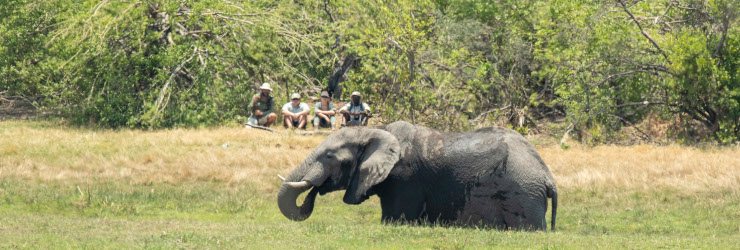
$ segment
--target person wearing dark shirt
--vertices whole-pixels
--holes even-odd
[[[273,113],[274,107],[274,102],[273,98],[270,94],[272,90],[269,83],[263,83],[260,89],[260,93],[253,96],[248,109],[251,113],[251,115],[248,120],[249,125],[269,126],[275,122],[277,118],[277,114]]]
[[[367,103],[362,102],[362,95],[356,91],[351,94],[351,101],[341,108],[339,111],[343,115],[343,119],[342,126],[367,126],[368,120],[370,117],[371,110]]]

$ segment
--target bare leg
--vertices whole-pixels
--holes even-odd
[[[347,113],[343,114],[342,119],[342,126],[348,126],[348,122],[350,119],[349,114],[345,114]]]
[[[307,121],[307,115],[301,115],[299,118],[298,128],[301,129],[306,129]]]
[[[284,118],[284,126],[287,128],[292,128],[293,126],[292,121],[292,117],[288,117],[290,116]]]
[[[274,123],[275,123],[277,116],[275,113],[272,113],[267,116],[267,121],[265,125],[267,127],[268,127]]]
[[[317,114],[320,118],[324,120],[327,124],[331,124],[330,118],[327,115],[319,113],[320,114]]]
[[[362,119],[362,126],[367,126],[369,118],[370,117],[364,116]]]

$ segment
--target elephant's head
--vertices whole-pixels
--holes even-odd
[[[364,128],[345,128],[327,137],[283,182],[278,192],[278,205],[283,215],[292,220],[299,221],[307,219],[312,214],[315,197],[318,192],[322,194],[338,190],[347,190],[343,198],[344,202],[350,204],[359,204],[369,197],[367,191],[373,186],[385,180],[400,157],[400,146],[398,140],[391,134],[383,130]],[[296,204],[296,200],[300,194],[313,188],[299,208]]]

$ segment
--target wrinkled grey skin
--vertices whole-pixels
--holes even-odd
[[[278,204],[282,213],[291,220],[302,221],[311,215],[316,195],[339,190],[347,190],[342,200],[349,204],[359,204],[374,194],[380,197],[383,222],[439,223],[445,225],[483,226],[504,229],[527,230],[546,230],[546,215],[548,198],[552,198],[553,206],[551,223],[554,230],[557,207],[557,191],[553,177],[536,151],[521,135],[509,129],[493,127],[464,133],[442,133],[431,129],[401,121],[379,128],[345,128],[327,137],[284,181],[278,193]],[[297,195],[311,189],[301,208],[296,205]]]

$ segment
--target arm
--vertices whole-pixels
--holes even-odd
[[[327,115],[331,116],[336,114],[335,107],[334,108],[333,104],[329,103],[329,110],[327,111],[323,111],[324,114]]]
[[[291,104],[289,103],[285,105],[284,105],[282,109],[282,114],[285,116],[293,117],[294,115],[294,113],[293,113],[289,111],[288,112],[288,108],[287,105]]]
[[[362,102],[363,108],[364,110],[361,112],[359,113],[366,115],[370,113],[371,113],[371,108],[367,104],[363,102],[363,104]]]
[[[288,116],[293,117],[295,114],[291,112],[286,109],[284,109],[283,108],[282,113],[284,116]]]
[[[325,111],[321,110],[321,106],[322,106],[321,102],[317,102],[314,109],[314,112],[316,116],[326,120],[327,119],[329,119],[327,115],[328,111]]]
[[[304,115],[308,115],[310,111],[310,109],[307,104],[303,103],[300,104],[302,104],[301,106],[303,109],[304,110],[298,113],[299,116]]]
[[[259,98],[259,95],[254,95],[256,96],[253,96],[252,100],[249,105],[248,107],[248,111],[255,113],[256,108],[256,104]]]
[[[319,103],[318,101],[315,105],[314,110],[314,114],[317,116],[324,113],[326,111],[323,111],[320,109],[321,105],[320,101]]]
[[[351,104],[346,104],[346,105],[341,108],[340,107],[339,113],[344,114],[349,114],[349,110],[348,112],[349,106]]]

